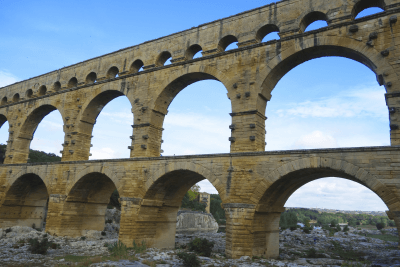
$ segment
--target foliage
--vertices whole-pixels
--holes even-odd
[[[28,249],[31,253],[36,254],[43,254],[43,255],[47,253],[48,248],[56,249],[60,248],[60,245],[52,242],[47,241],[49,240],[46,237],[41,240],[40,240],[37,238],[30,239],[28,242],[29,242],[29,247]]]
[[[309,234],[311,229],[311,227],[304,227],[303,230],[304,233]]]
[[[201,211],[205,212],[205,209],[206,205],[202,203],[200,203],[196,200],[190,200],[190,198],[189,191],[188,191],[183,198],[181,206],[181,208],[184,208],[189,209],[195,211]]]
[[[200,187],[198,184],[196,184],[192,186],[188,191],[189,198],[191,201],[195,200],[198,196],[199,195]]]
[[[311,227],[310,223],[310,219],[304,219],[303,224],[304,222],[305,227],[309,227],[307,228]]]
[[[346,225],[343,230],[344,232],[348,232],[349,230],[349,229],[348,225]]]
[[[337,255],[340,256],[341,259],[346,260],[353,260],[351,261],[359,260],[363,260],[363,258],[361,258],[365,256],[365,253],[361,251],[356,251],[350,248],[343,249],[338,241],[331,241],[333,248],[332,252]]]
[[[213,216],[218,223],[221,224],[225,224],[226,219],[225,218],[225,211],[221,206],[222,201],[219,195],[217,194],[211,194],[210,199],[210,211]]]
[[[124,244],[120,241],[108,245],[108,249],[110,253],[113,257],[127,257],[128,255],[128,249],[125,244]]]
[[[334,228],[335,226],[336,228],[337,220],[332,220],[330,224],[330,227]]]
[[[183,265],[186,267],[201,267],[200,262],[196,254],[183,252],[181,252],[177,254],[178,257],[183,260]]]
[[[342,230],[340,225],[338,224],[336,227],[336,231],[339,232]]]
[[[107,206],[108,209],[117,208],[119,210],[121,210],[121,205],[119,201],[119,199],[120,197],[118,192],[117,189],[115,189],[112,194],[110,198],[110,200]]]
[[[5,233],[8,233],[12,231],[12,229],[11,228],[7,228],[5,231]]]
[[[385,241],[395,242],[399,242],[399,237],[397,235],[395,236],[388,234],[377,235],[367,234],[366,237],[375,238]]]
[[[378,223],[376,223],[376,227],[379,231],[380,230],[386,227],[386,225],[384,223],[380,222]]]
[[[188,249],[197,253],[201,256],[203,256],[210,257],[211,255],[212,250],[214,246],[214,242],[210,241],[209,241],[205,238],[195,238],[195,239],[191,241],[188,245]]]
[[[136,244],[135,240],[133,240],[133,245],[132,250],[136,252],[134,253],[140,253],[144,252],[147,248],[146,243],[144,240],[142,240],[141,245]]]
[[[280,226],[283,230],[284,229],[290,228],[291,230],[297,226],[298,219],[296,213],[296,212],[289,210],[290,211],[285,211],[285,212],[281,214],[280,221]]]
[[[306,258],[325,258],[325,255],[322,254],[317,252],[318,251],[314,248],[311,248],[307,250],[306,253]]]

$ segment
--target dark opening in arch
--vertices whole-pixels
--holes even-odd
[[[167,63],[167,61],[171,59],[172,57],[171,53],[167,51],[163,51],[158,57],[156,61],[156,67],[160,67],[165,65],[169,65]]]
[[[8,100],[7,97],[3,97],[1,101],[1,105],[3,105],[7,104]]]
[[[47,93],[47,89],[45,85],[44,85],[40,86],[40,87],[38,91],[38,96],[42,96],[46,94]]]
[[[115,66],[111,67],[107,72],[106,77],[109,79],[116,78],[119,73],[119,69]]]
[[[327,22],[328,20],[327,16],[323,13],[318,11],[315,11],[308,14],[304,17],[300,23],[299,28],[300,26],[300,32],[305,32],[306,30],[311,30],[307,28],[309,27],[312,23],[319,21],[323,21]],[[318,28],[325,27],[327,24],[325,25],[317,25],[320,27]],[[313,28],[312,30],[316,29],[317,28]]]
[[[228,35],[224,37],[219,41],[218,46],[217,48],[219,52],[222,52],[228,50],[237,48],[238,47],[234,47],[233,44],[238,42],[238,40],[235,36],[231,35]],[[227,49],[229,45],[230,49]]]
[[[67,85],[67,88],[72,88],[77,87],[78,81],[76,77],[72,77],[69,81]]]
[[[86,77],[86,84],[91,84],[95,83],[97,78],[97,74],[94,72],[89,73]]]
[[[9,126],[7,118],[4,115],[0,114],[0,164],[4,163],[7,147],[7,143],[9,139]]]
[[[59,91],[61,88],[61,83],[58,81],[54,83],[53,86],[53,90],[55,91]]]
[[[1,222],[0,227],[4,228],[12,226],[25,226],[32,227],[34,224],[36,228],[43,228],[47,213],[46,211],[49,195],[47,191],[47,187],[39,176],[35,174],[25,174],[17,179],[10,187],[5,196],[5,200],[0,209]]]
[[[262,27],[257,31],[256,36],[256,40],[259,42],[264,42],[272,40],[273,39],[269,39],[267,36],[271,34],[272,37],[272,33],[279,33],[279,29],[276,25],[270,24],[269,24]],[[273,38],[275,39],[279,39],[279,35],[278,34],[278,38]],[[275,35],[274,37],[276,37]]]
[[[20,100],[20,96],[17,92],[16,94],[14,94],[13,98],[13,102],[16,102]]]
[[[26,92],[26,94],[25,94],[27,98],[29,98],[33,97],[33,90],[32,89],[28,89]]]
[[[384,11],[386,7],[384,0],[359,0],[354,6],[352,12],[352,17],[353,19],[358,18],[362,18],[360,17],[366,16]],[[370,9],[370,12],[368,12],[367,9]],[[367,11],[367,12],[363,12],[363,11]]]
[[[187,50],[185,54],[186,59],[189,60],[195,58],[195,55],[197,59],[197,56],[198,52],[202,51],[202,47],[200,45],[197,44],[191,45]],[[201,57],[201,55],[200,53],[198,57]]]
[[[143,61],[139,59],[138,59],[136,60],[132,63],[132,64],[130,68],[130,72],[132,73],[136,73],[144,69],[142,68],[144,65]]]

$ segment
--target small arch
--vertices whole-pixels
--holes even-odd
[[[32,89],[28,89],[25,94],[27,98],[29,98],[33,97],[33,90]]]
[[[72,88],[77,87],[78,81],[76,77],[74,77],[70,79],[67,85],[67,88]]]
[[[1,101],[1,105],[3,105],[7,104],[8,100],[7,97],[3,97]]]
[[[156,61],[156,67],[159,67],[164,66],[168,59],[170,59],[172,57],[171,53],[167,51],[163,51],[158,57]]]
[[[45,95],[47,91],[47,89],[45,85],[43,85],[39,88],[38,93],[38,95],[41,96]]]
[[[238,42],[238,40],[235,36],[231,35],[227,35],[220,40],[218,44],[218,48],[217,48],[219,52],[222,52],[226,50],[228,46],[236,42]]]
[[[199,52],[203,50],[201,46],[197,44],[193,44],[195,45],[191,45],[187,50],[185,54],[186,59],[188,60],[193,59],[195,55]]]
[[[111,67],[107,72],[106,77],[108,79],[116,78],[119,73],[119,69],[115,66]]]
[[[139,59],[138,59],[136,60],[135,60],[132,64],[130,68],[130,72],[132,73],[136,73],[140,71],[144,65],[143,61]]]
[[[0,226],[1,228],[15,226],[25,226],[32,227],[33,223],[37,228],[42,228],[46,217],[46,213],[47,203],[49,196],[46,185],[38,175],[31,173],[23,175],[17,179],[12,184],[5,195],[5,199],[0,208],[0,216],[2,219]]]
[[[278,27],[277,26],[272,24],[267,24],[269,25],[265,25],[258,30],[256,34],[256,39],[258,42],[262,42],[264,38],[265,37],[271,33],[276,32],[280,32]]]
[[[20,96],[19,93],[15,93],[17,94],[14,94],[13,98],[13,102],[18,102],[20,100]]]
[[[97,74],[94,72],[89,73],[86,77],[86,81],[85,79],[86,84],[91,84],[95,83],[97,78]]]
[[[354,6],[352,10],[352,17],[353,19],[358,18],[363,16],[358,16],[361,12],[369,8],[379,8],[383,11],[384,11],[386,6],[384,0],[359,0]],[[374,12],[377,13],[379,12]]]
[[[300,23],[300,32],[305,32],[305,31],[309,25],[317,21],[322,21],[320,20],[327,22],[328,20],[327,16],[323,13],[318,11],[315,11],[308,14],[304,17]]]
[[[55,91],[59,91],[61,88],[61,83],[58,81],[54,83],[53,86],[53,90]]]

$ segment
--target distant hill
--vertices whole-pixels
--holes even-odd
[[[53,153],[48,153],[41,151],[34,150],[30,149],[28,163],[47,162],[57,162],[61,161],[61,157],[58,156]],[[2,144],[0,144],[0,162],[2,163],[4,162],[6,147],[6,145]]]

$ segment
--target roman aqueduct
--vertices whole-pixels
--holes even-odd
[[[228,257],[237,258],[243,255],[277,257],[279,245],[279,218],[288,197],[297,189],[306,183],[315,179],[332,176],[353,180],[367,187],[377,194],[389,208],[388,214],[400,228],[400,24],[397,17],[400,12],[400,0],[284,0],[114,52],[4,87],[0,89],[0,125],[9,122],[9,134],[4,164],[0,166],[0,228],[18,225],[40,225],[44,220],[46,204],[48,200],[46,230],[52,234],[78,236],[91,229],[102,230],[104,226],[104,213],[111,194],[117,188],[121,196],[122,210],[119,239],[128,245],[134,240],[144,240],[156,247],[174,247],[176,215],[183,196],[191,186],[203,179],[209,180],[220,193],[227,218],[226,253]],[[386,101],[388,109],[391,146],[333,149],[265,152],[265,109],[275,85],[291,69],[308,60],[326,56],[338,56],[356,60],[369,68],[376,74],[377,82],[386,88]],[[176,95],[188,85],[204,79],[219,80],[225,87],[232,106],[231,143],[231,154],[160,157],[163,123],[168,107]],[[129,99],[134,117],[130,158],[109,160],[89,160],[93,124],[102,109],[110,100],[123,95]],[[30,144],[37,126],[45,116],[56,109],[62,115],[65,135],[61,163],[27,163]],[[369,7],[380,7],[385,11],[355,20],[358,13]],[[329,26],[317,30],[304,32],[308,25],[317,20],[325,20]],[[280,39],[263,43],[262,38],[272,31],[279,31]],[[238,48],[225,52],[226,46],[238,41]],[[202,50],[202,57],[193,59],[193,55]],[[163,66],[170,56],[172,64]]]

